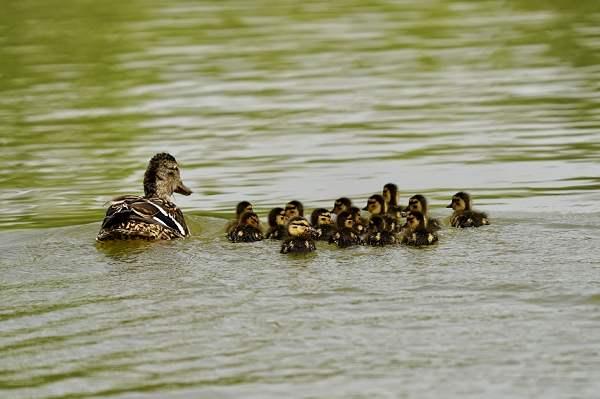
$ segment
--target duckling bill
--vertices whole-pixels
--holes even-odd
[[[182,211],[170,200],[174,192],[188,196],[193,192],[182,182],[178,165],[174,157],[167,153],[160,153],[153,156],[149,162],[143,179],[144,196],[127,195],[113,199],[107,211],[100,230],[96,238],[97,241],[142,239],[147,240],[169,240],[177,238],[189,237],[189,232]]]

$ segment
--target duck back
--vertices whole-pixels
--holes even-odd
[[[167,240],[190,236],[182,211],[173,203],[157,198],[148,198],[136,196],[123,196],[113,200],[107,211],[100,231],[96,239],[100,241],[117,240],[140,239],[150,240],[163,239]]]

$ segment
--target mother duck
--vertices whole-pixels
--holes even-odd
[[[167,153],[160,153],[152,156],[145,173],[143,182],[144,188],[144,196],[125,195],[112,200],[96,239],[98,241],[142,239],[147,240],[170,240],[176,238],[189,237],[189,232],[182,211],[170,200],[174,192],[188,196],[193,192],[182,182],[178,165],[174,157]]]

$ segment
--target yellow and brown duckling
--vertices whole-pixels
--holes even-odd
[[[358,233],[362,241],[366,237],[368,221],[361,216],[361,209],[357,207],[353,206],[349,208],[349,212],[353,221],[353,227],[356,233]]]
[[[286,217],[290,220],[297,217],[303,217],[304,215],[304,209],[303,204],[299,201],[295,200],[291,200],[293,201],[288,202],[285,207],[285,211]]]
[[[385,203],[385,211],[386,213],[395,217],[399,212],[402,212],[402,208],[399,202],[399,193],[396,184],[392,183],[388,183],[383,186],[382,195],[384,199]]]
[[[227,233],[231,232],[238,224],[240,221],[241,215],[245,212],[252,212],[253,210],[253,206],[250,202],[246,201],[240,201],[236,206],[236,215],[235,219],[230,221],[227,225],[225,229]]]
[[[295,217],[288,222],[287,229],[287,238],[283,241],[280,253],[304,253],[316,251],[316,246],[314,240],[313,240],[317,233],[310,225],[306,219],[302,217]]]
[[[383,246],[397,243],[394,231],[394,225],[388,225],[385,218],[380,215],[374,215],[370,220],[367,228],[368,232],[365,242],[367,245],[376,246]]]
[[[256,213],[250,211],[242,214],[238,223],[227,235],[228,239],[233,242],[251,242],[260,241],[264,238],[260,226],[260,220]]]
[[[160,153],[153,156],[149,162],[143,179],[144,191],[144,196],[133,196],[129,195],[118,197],[112,200],[96,239],[99,241],[136,239],[151,240],[180,238],[190,236],[182,211],[170,200],[173,193],[189,195],[193,192],[182,182],[177,162],[173,156],[167,153]]]
[[[400,240],[402,244],[413,246],[418,246],[431,245],[438,241],[438,238],[435,232],[426,227],[426,221],[424,215],[418,211],[409,211],[407,218],[402,230]]]
[[[357,245],[361,245],[363,242],[359,234],[355,229],[355,223],[352,214],[348,211],[343,211],[338,216],[336,221],[337,231],[330,237],[329,242],[331,244],[335,244],[339,247],[344,248]]]
[[[362,209],[368,211],[372,217],[378,216],[384,219],[386,226],[393,228],[395,232],[399,232],[399,227],[400,223],[396,218],[385,212],[386,208],[385,199],[382,195],[374,194],[367,199],[367,205]]]
[[[410,197],[408,206],[402,211],[407,212],[411,211],[415,212],[419,212],[423,215],[425,219],[425,223],[427,228],[432,231],[437,231],[441,230],[441,225],[438,219],[430,218],[428,212],[428,204],[427,200],[423,195],[417,194]]]
[[[311,224],[317,233],[317,239],[323,241],[329,241],[329,238],[335,233],[336,229],[335,225],[332,219],[331,214],[327,209],[323,208],[317,208],[312,212],[311,217]]]
[[[287,233],[287,227],[286,227],[288,219],[283,208],[277,207],[271,210],[268,216],[269,229],[266,235],[266,238],[278,240],[281,240],[285,238]]]
[[[349,211],[352,206],[352,202],[349,198],[345,197],[341,197],[337,199],[336,199],[334,203],[334,205],[331,211],[333,217],[332,218],[335,222],[335,220],[340,213],[344,211]]]
[[[490,224],[486,213],[476,211],[472,209],[472,203],[470,195],[465,192],[457,192],[452,198],[451,203],[446,207],[454,210],[449,223],[454,227],[466,228],[467,227],[478,227]]]

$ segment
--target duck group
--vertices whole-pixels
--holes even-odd
[[[308,220],[304,215],[304,206],[298,199],[287,202],[284,207],[274,207],[268,214],[268,229],[264,232],[260,219],[249,200],[237,203],[234,219],[225,227],[227,239],[234,243],[256,242],[265,239],[281,241],[280,253],[305,253],[316,251],[315,241],[324,241],[341,248],[363,245],[376,246],[387,246],[399,244],[418,247],[432,245],[439,241],[437,232],[442,229],[442,223],[429,215],[427,198],[420,194],[410,196],[405,207],[400,205],[400,195],[396,185],[388,182],[380,193],[371,195],[363,208],[355,206],[349,197],[339,197],[334,201],[332,209],[320,208],[313,210]],[[148,240],[167,240],[188,237],[189,233],[182,211],[172,201],[172,194],[190,195],[192,192],[182,181],[178,164],[174,157],[167,153],[159,153],[152,157],[145,172],[143,182],[144,196],[127,195],[114,198],[109,206],[96,239],[100,241],[143,239]],[[453,195],[447,208],[453,208],[449,220],[449,226],[457,228],[471,228],[489,225],[488,215],[473,209],[471,195],[461,191]],[[360,211],[367,211],[369,216],[364,216]]]

